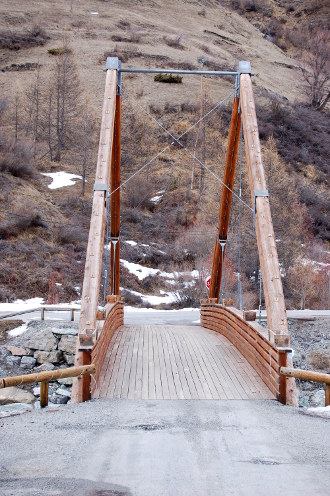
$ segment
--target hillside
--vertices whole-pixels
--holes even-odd
[[[239,59],[251,61],[265,166],[271,193],[274,223],[289,305],[300,303],[302,289],[296,289],[300,269],[309,274],[308,304],[327,306],[328,191],[329,149],[328,107],[318,111],[308,106],[301,70],[311,34],[306,31],[305,39],[301,39],[301,31],[310,23],[323,30],[324,8],[307,2],[149,1],[31,1],[26,3],[4,0],[0,6],[0,61],[2,93],[0,104],[1,141],[0,146],[0,247],[1,253],[0,300],[38,296],[63,300],[79,298],[82,279],[104,86],[103,69],[107,55],[120,56],[124,66],[162,68],[200,68],[200,58],[206,58],[205,69],[234,70]],[[220,183],[193,163],[192,156],[172,146],[122,190],[122,240],[139,244],[123,243],[122,258],[132,263],[157,268],[172,274],[177,271],[178,305],[196,304],[203,290],[203,276],[192,290],[185,283],[192,270],[197,269],[201,275],[208,272],[216,228]],[[162,84],[149,75],[124,75],[123,87],[122,171],[124,181],[170,142],[166,133],[157,126],[155,119],[177,136],[183,134],[200,118],[201,82],[200,77],[184,76],[181,84]],[[232,79],[210,77],[203,80],[203,113],[209,111],[226,98],[226,102],[206,120],[204,142],[201,125],[186,135],[185,145],[204,161],[217,176],[222,176],[233,87]],[[242,267],[245,273],[244,288],[246,305],[255,305],[258,266],[251,220],[246,212],[242,212],[244,235],[242,241]],[[59,156],[56,141],[56,119],[53,113],[56,100],[56,79],[63,54],[58,55],[58,49],[67,54],[69,81],[66,98],[69,117]],[[158,275],[141,279],[126,267],[123,271],[122,286],[127,290],[124,296],[132,302],[141,303],[139,293],[169,291],[174,282]],[[238,248],[238,204],[234,202],[225,283],[229,296],[235,297]],[[75,185],[50,190],[50,178],[41,174],[61,171],[86,177],[86,190],[82,197],[82,180],[75,177]],[[243,199],[250,201],[244,174],[245,162],[243,157]],[[290,36],[294,32],[300,32],[300,38]]]

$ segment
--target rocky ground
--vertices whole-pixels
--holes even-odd
[[[78,324],[73,322],[49,321],[29,321],[27,331],[18,336],[5,339],[2,334],[2,344],[0,348],[0,373],[2,377],[40,372],[60,368],[66,368],[74,364],[74,357]],[[17,409],[25,409],[27,404],[39,407],[40,385],[35,384],[27,386],[23,390],[19,388],[6,388],[0,391],[0,404],[4,414],[11,413]],[[63,378],[49,383],[49,398],[50,404],[65,404],[70,401],[71,395],[72,378]],[[16,407],[10,404],[16,402]]]
[[[314,320],[309,320],[289,319],[289,325],[291,340],[291,345],[294,350],[293,363],[295,368],[307,369],[326,373],[330,373],[330,318],[317,318]],[[299,405],[303,407],[313,407],[324,406],[324,400],[325,396],[324,389],[324,385],[317,383],[297,380],[297,385],[299,392]]]

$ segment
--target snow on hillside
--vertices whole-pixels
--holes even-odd
[[[76,184],[76,180],[75,182],[74,179],[82,179],[82,176],[61,171],[62,172],[48,173],[40,173],[45,176],[52,178],[52,182],[48,186],[49,189],[56,189],[68,186],[71,186]]]

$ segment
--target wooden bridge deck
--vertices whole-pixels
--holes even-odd
[[[93,397],[136,399],[272,399],[273,395],[252,367],[234,346],[222,335],[198,326],[178,326],[144,325],[142,326],[122,326],[116,331],[105,358],[99,388],[94,392]]]

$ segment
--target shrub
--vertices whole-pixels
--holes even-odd
[[[87,241],[85,231],[80,228],[82,227],[64,226],[60,228],[58,228],[56,237],[57,237],[58,242],[62,244],[70,244],[74,245]]]
[[[185,48],[182,44],[181,41],[183,34],[182,34],[177,37],[173,39],[174,38],[169,38],[165,37],[163,38],[166,44],[170,47],[182,50],[186,49]]]
[[[30,144],[26,142],[5,142],[0,148],[1,153],[0,162],[0,172],[6,172],[12,175],[12,176],[27,179],[34,177],[34,169],[30,162],[32,158],[32,152]]]
[[[58,56],[60,55],[72,53],[72,51],[70,48],[66,47],[58,47],[56,48],[50,48],[48,49],[48,53],[51,55]]]
[[[23,48],[28,48],[34,46],[40,46],[45,44],[47,39],[49,39],[44,30],[39,26],[35,25],[28,31],[23,32],[1,31],[0,34],[0,48],[12,50],[19,50]]]
[[[173,74],[164,74],[160,73],[162,74],[158,74],[154,77],[154,81],[157,82],[174,84],[178,84],[182,83],[182,76],[177,75]]]

